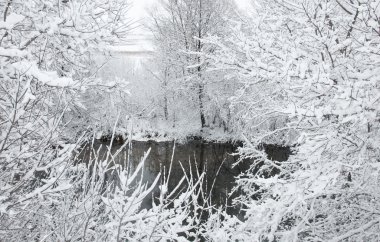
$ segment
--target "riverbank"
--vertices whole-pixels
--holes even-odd
[[[95,132],[95,139],[106,141],[110,141],[114,137],[115,141],[118,142],[129,139],[129,140],[140,141],[154,141],[159,142],[172,141],[174,140],[179,143],[185,143],[192,140],[203,140],[209,142],[215,142],[224,143],[229,142],[234,143],[243,141],[242,136],[231,132],[224,132],[224,130],[219,128],[204,128],[201,130],[177,129],[173,128],[172,130],[166,129],[167,130],[137,129],[116,128],[114,131],[109,130],[107,131],[101,131]]]

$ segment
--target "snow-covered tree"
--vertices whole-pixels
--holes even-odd
[[[207,117],[209,110],[215,109],[215,106],[209,106],[213,102],[208,101],[213,97],[208,95],[208,90],[211,86],[221,82],[222,78],[217,72],[211,73],[205,72],[205,68],[207,63],[200,53],[209,53],[214,51],[206,45],[200,40],[210,35],[223,35],[228,16],[230,16],[232,11],[230,9],[233,3],[228,1],[192,0],[184,0],[176,1],[172,0],[162,1],[160,9],[156,14],[152,14],[152,31],[154,35],[157,49],[157,54],[156,58],[160,65],[159,67],[161,71],[160,75],[164,96],[164,109],[165,117],[168,118],[168,110],[173,110],[173,115],[187,107],[183,112],[189,115],[189,107],[196,111],[201,128],[210,125],[214,117]]]
[[[380,6],[378,1],[371,0],[361,1],[329,0],[308,1],[294,0],[288,1],[275,0],[271,1],[254,1],[255,14],[231,31],[229,38],[210,38],[205,42],[213,43],[217,50],[209,57],[215,68],[230,70],[229,74],[241,82],[241,89],[233,99],[234,115],[236,123],[247,139],[245,147],[240,150],[241,156],[257,160],[249,171],[238,179],[239,186],[247,193],[238,200],[245,206],[245,222],[235,222],[228,218],[224,224],[228,238],[250,241],[328,241],[377,241],[379,237],[379,205],[377,195],[379,191],[379,159],[380,71],[379,67],[380,35]],[[286,162],[279,162],[268,159],[265,153],[258,148],[259,144],[268,142],[294,144],[294,155]]]
[[[0,184],[0,226],[3,240],[12,241],[44,239],[40,236],[56,233],[43,228],[44,218],[50,216],[47,207],[63,205],[52,201],[59,198],[70,185],[70,181],[75,178],[71,171],[72,160],[71,155],[76,145],[83,141],[72,135],[69,140],[75,145],[67,144],[63,137],[62,132],[82,117],[85,108],[82,104],[84,92],[100,85],[110,87],[110,83],[103,83],[93,77],[97,69],[90,65],[95,62],[92,55],[102,53],[107,54],[106,47],[123,39],[128,29],[128,25],[126,13],[128,6],[125,1],[112,0],[90,1],[58,1],[36,0],[30,1],[10,0],[0,2],[1,13],[0,28],[0,162],[1,169]],[[88,124],[82,124],[81,129]]]

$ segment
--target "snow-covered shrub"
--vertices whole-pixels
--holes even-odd
[[[55,200],[61,197],[76,176],[69,171],[80,169],[72,167],[71,154],[76,145],[81,142],[80,137],[71,137],[72,146],[62,139],[63,130],[72,124],[72,120],[83,114],[84,107],[81,103],[81,94],[90,87],[99,86],[99,81],[91,77],[95,71],[88,67],[92,62],[92,52],[97,51],[102,53],[106,45],[114,43],[124,36],[127,27],[125,17],[127,6],[124,1],[57,1],[37,0],[29,1],[13,0],[0,2],[0,7],[3,11],[0,22],[0,165],[1,172],[0,179],[0,217],[2,240],[14,241],[43,239],[38,231],[42,223],[38,222],[48,219],[49,213],[42,212],[51,203],[50,209],[61,208],[62,203],[56,204]],[[58,224],[44,224],[53,228],[50,232],[61,229],[65,231],[65,227],[58,228]],[[66,204],[71,204],[68,199]]]
[[[274,1],[255,1],[253,17],[231,30],[231,35],[225,39],[211,38],[206,41],[216,46],[215,55],[209,55],[216,68],[228,68],[243,87],[234,99],[236,125],[240,126],[247,139],[246,146],[239,152],[245,157],[255,158],[264,165],[253,168],[238,179],[239,185],[247,194],[238,201],[244,205],[246,214],[244,223],[235,225],[235,233],[230,233],[230,240],[244,234],[240,239],[248,241],[379,241],[379,195],[380,99],[380,20],[380,5],[376,0],[354,1],[297,1]],[[268,138],[295,132],[297,139],[290,140],[297,145],[294,155],[286,162],[271,161],[257,146]],[[270,123],[279,118],[286,121],[276,128]]]
[[[3,197],[1,218],[2,239],[9,241],[25,241],[36,240],[59,241],[119,241],[123,240],[136,241],[146,240],[165,241],[186,241],[189,236],[197,236],[196,229],[199,225],[199,215],[194,214],[201,209],[198,203],[203,175],[194,183],[191,177],[183,177],[177,187],[169,193],[167,189],[170,176],[160,179],[160,173],[152,184],[146,184],[144,180],[143,167],[149,151],[145,155],[136,167],[124,166],[116,163],[119,155],[123,155],[123,146],[113,154],[107,152],[108,161],[102,159],[97,150],[93,150],[86,159],[86,163],[78,163],[77,157],[66,157],[67,149],[73,150],[74,146],[70,145],[64,146],[63,151],[57,157],[55,166],[51,167],[48,174],[38,175],[33,178],[42,184],[35,182],[30,187],[31,192],[19,200],[13,200]],[[153,201],[152,208],[144,208],[144,200],[150,196],[161,179],[159,200]],[[185,184],[187,188],[183,191],[177,190]],[[14,233],[15,229],[19,233]]]
[[[108,114],[110,108],[103,91],[114,89],[117,85],[95,79],[97,68],[90,65],[94,64],[93,53],[107,55],[107,47],[123,38],[128,25],[125,19],[128,5],[122,0],[82,1],[78,0],[62,1],[35,0],[31,1],[13,0],[0,3],[0,8],[5,10],[0,22],[0,167],[0,236],[2,241],[62,241],[153,240],[185,240],[183,236],[189,235],[197,224],[196,216],[192,216],[197,209],[198,193],[200,181],[196,184],[189,183],[188,188],[179,197],[175,197],[178,193],[166,194],[165,183],[161,184],[161,200],[155,203],[152,209],[142,209],[141,202],[157,184],[158,178],[155,183],[148,186],[140,180],[142,166],[146,156],[133,174],[113,162],[114,155],[108,153],[106,162],[96,155],[87,163],[78,163],[73,155],[75,150],[82,146],[85,139],[77,134],[93,122],[90,113],[85,113],[88,108],[91,112],[97,104],[101,112]],[[96,87],[104,90],[96,92]],[[111,172],[114,180],[109,179]]]

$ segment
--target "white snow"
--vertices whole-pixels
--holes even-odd
[[[39,69],[36,63],[32,62],[29,62],[24,61],[20,62],[16,62],[11,65],[18,71],[34,77],[44,84],[49,86],[56,87],[78,87],[79,82],[72,79],[73,78],[67,77],[59,77],[57,73],[53,71],[43,71]]]
[[[9,30],[11,29],[17,24],[24,20],[25,17],[22,15],[14,13],[12,13],[8,15],[5,22],[3,21],[4,20],[0,21],[0,29],[5,29]]]
[[[0,56],[11,57],[23,57],[27,55],[27,53],[26,51],[12,48],[6,48],[0,47]]]

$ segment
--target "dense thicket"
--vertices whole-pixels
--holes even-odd
[[[9,0],[0,2],[1,15],[0,28],[0,241],[110,241],[159,239],[163,237],[180,241],[179,233],[186,234],[193,226],[196,216],[192,219],[187,216],[190,210],[186,205],[197,201],[197,194],[188,195],[197,188],[197,184],[188,186],[191,191],[176,199],[165,192],[165,183],[161,185],[161,198],[150,211],[141,209],[141,203],[155,186],[158,180],[149,187],[140,180],[144,160],[132,171],[117,165],[113,161],[114,154],[108,153],[105,160],[95,154],[84,163],[75,162],[75,151],[81,147],[84,140],[83,134],[87,128],[95,128],[105,120],[104,114],[112,114],[116,123],[117,109],[112,107],[108,92],[118,88],[118,83],[99,80],[97,76],[96,58],[109,55],[106,49],[111,45],[119,43],[125,36],[128,29],[127,12],[128,6],[124,0],[107,0],[91,1]],[[166,207],[175,200],[175,210]],[[187,227],[178,226],[185,220],[187,221]],[[110,180],[111,173],[114,179]]]
[[[251,18],[233,28],[229,36],[222,38],[211,38],[206,42],[214,43],[217,49],[210,57],[216,68],[227,69],[244,85],[234,98],[233,109],[247,139],[245,148],[241,149],[241,154],[246,157],[252,157],[265,164],[258,169],[254,166],[238,179],[239,186],[248,194],[238,200],[246,206],[246,220],[237,226],[232,226],[229,232],[230,239],[242,239],[248,241],[328,241],[375,241],[379,240],[379,215],[378,211],[380,139],[379,130],[380,64],[380,7],[378,1],[280,1],[255,1],[255,11]],[[270,141],[295,144],[294,155],[286,162],[277,162],[269,160],[264,153],[256,148],[258,144]]]

